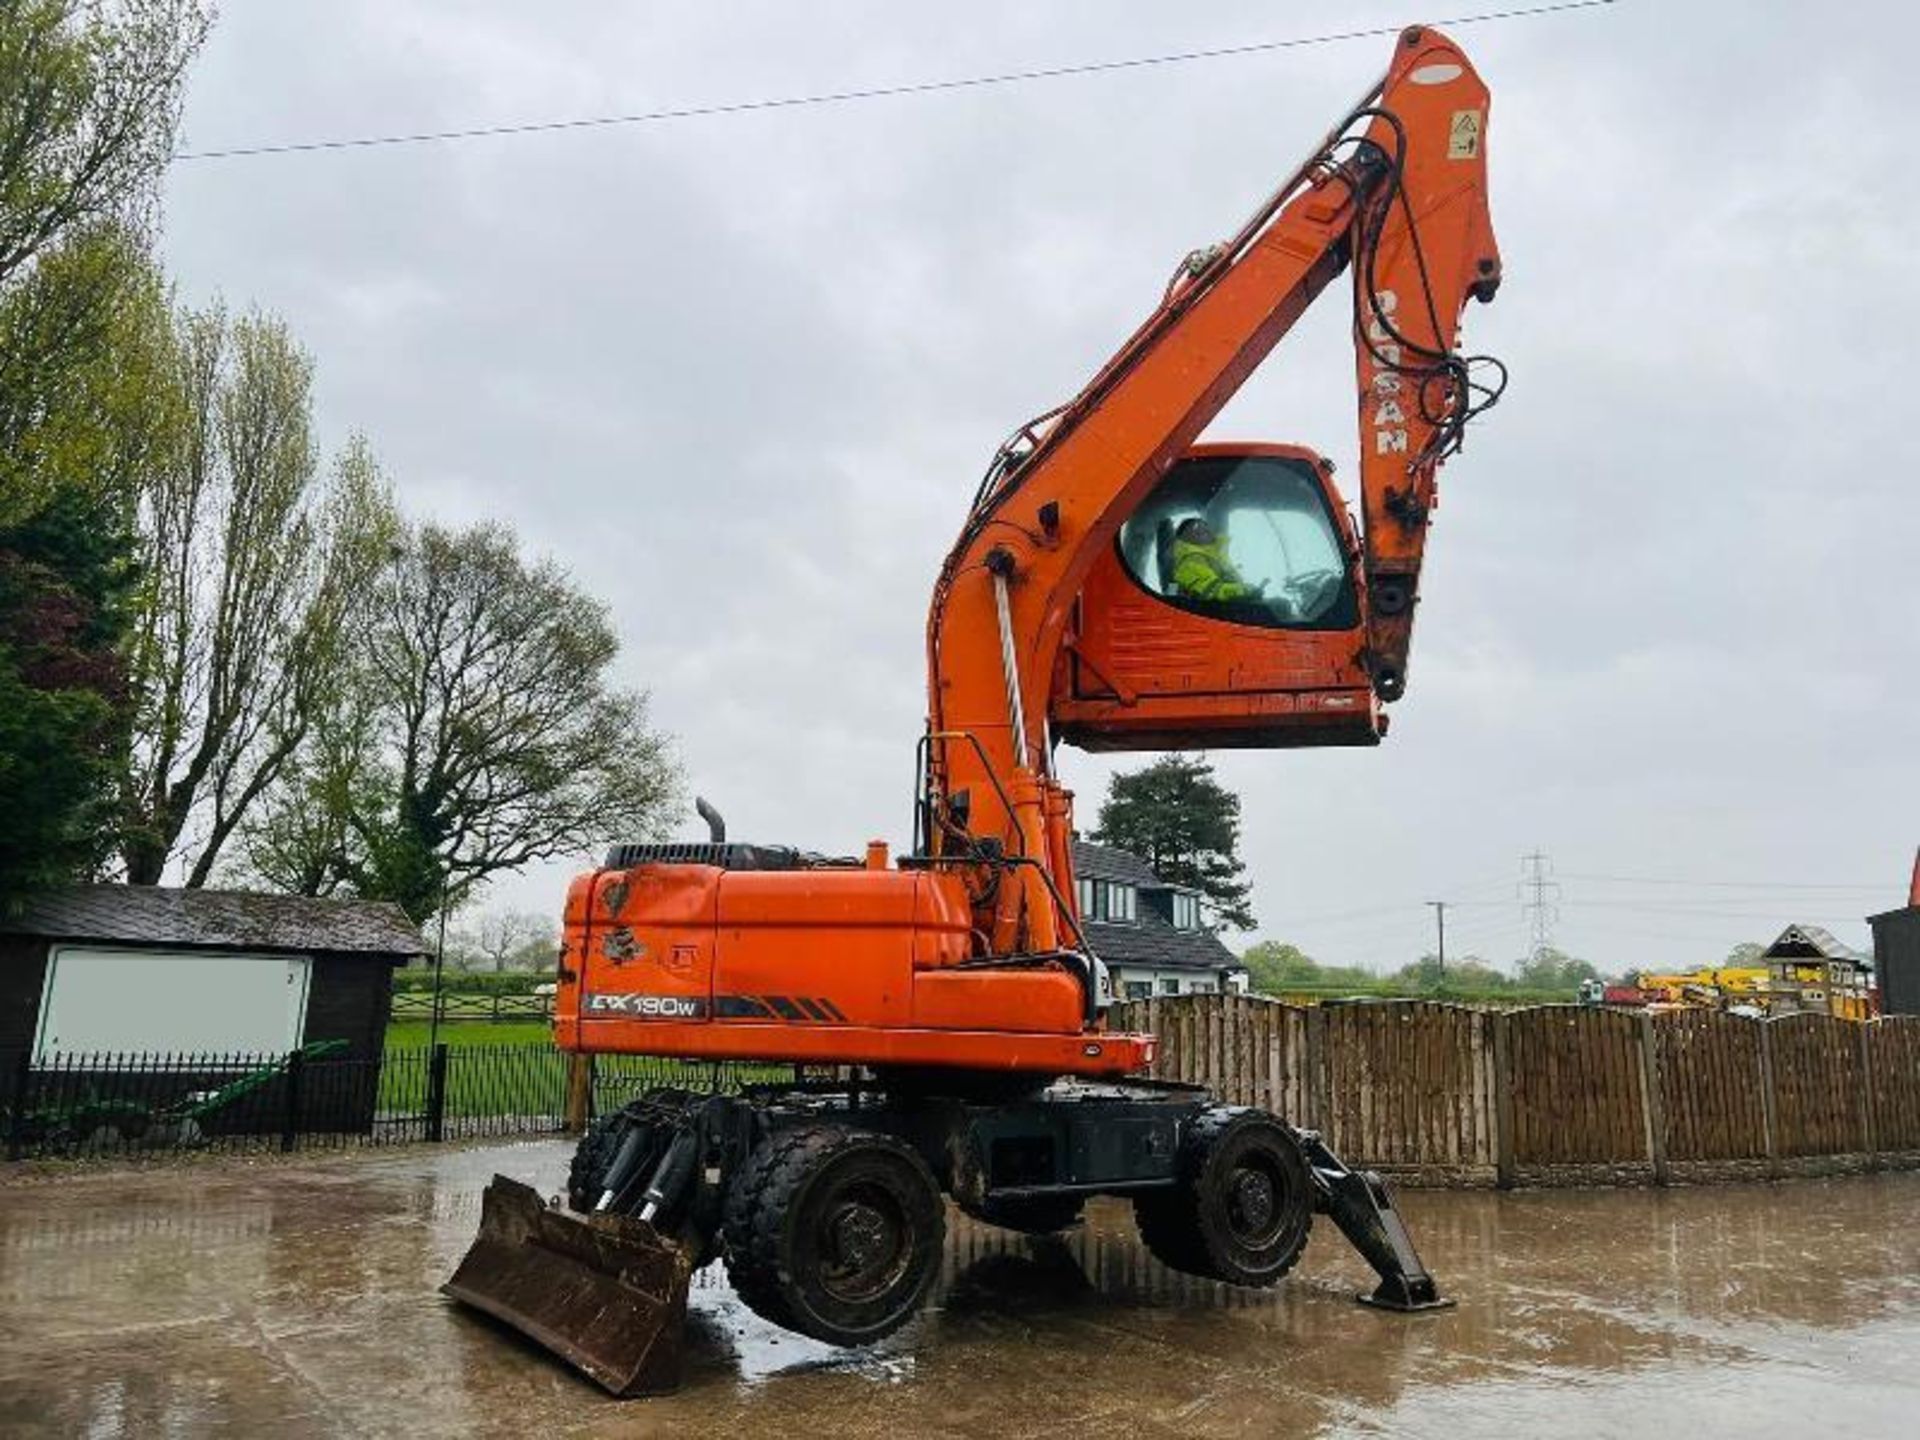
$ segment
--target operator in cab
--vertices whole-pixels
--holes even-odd
[[[1195,517],[1183,521],[1175,531],[1171,552],[1172,564],[1171,577],[1177,593],[1183,598],[1213,603],[1261,598],[1264,587],[1247,584],[1227,556],[1225,534],[1217,534],[1205,520]]]

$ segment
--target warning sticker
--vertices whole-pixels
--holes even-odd
[[[1449,129],[1448,159],[1475,159],[1480,153],[1483,124],[1482,111],[1475,109],[1454,111]]]

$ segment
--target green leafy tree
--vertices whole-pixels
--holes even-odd
[[[0,907],[16,902],[25,891],[90,872],[111,842],[115,817],[110,796],[125,759],[128,679],[120,657],[132,614],[134,484],[167,434],[169,410],[153,383],[165,373],[165,299],[142,236],[173,141],[184,69],[205,35],[206,16],[191,0],[139,0],[92,4],[71,0],[12,0],[0,6]]]
[[[125,758],[125,673],[118,653],[132,582],[124,510],[112,495],[76,485],[55,492],[30,519],[0,530],[0,910],[34,889],[66,881],[93,870],[110,846],[118,781]]]
[[[1134,772],[1113,776],[1092,839],[1140,855],[1167,881],[1200,891],[1217,925],[1245,931],[1255,925],[1243,863],[1239,857],[1239,798],[1218,783],[1206,759],[1172,754]]]
[[[427,524],[411,534],[371,588],[362,641],[347,656],[320,718],[315,760],[291,773],[249,835],[250,862],[264,879],[309,894],[341,889],[397,902],[416,920],[459,906],[493,875],[621,840],[658,834],[677,804],[678,778],[667,741],[647,723],[645,694],[617,688],[610,675],[619,647],[606,610],[551,562],[524,559],[511,532],[495,525],[454,532]]]
[[[1576,990],[1582,982],[1603,978],[1597,968],[1587,961],[1573,957],[1551,947],[1545,947],[1533,953],[1516,968],[1516,983],[1522,988],[1542,990]]]
[[[1250,947],[1243,955],[1253,989],[1262,993],[1277,994],[1293,991],[1343,991],[1349,993],[1366,993],[1380,988],[1381,978],[1361,967],[1321,965],[1291,943],[1269,941]]]
[[[176,858],[190,887],[207,884],[234,833],[301,753],[343,660],[354,613],[392,552],[400,528],[383,480],[364,441],[351,441],[330,469],[323,469],[311,431],[312,362],[279,320],[258,313],[231,319],[219,308],[176,316],[174,377],[181,418],[175,443],[151,468],[142,487],[140,557],[146,578],[131,651],[137,707],[132,765],[127,779],[122,859],[131,883],[156,884]]]
[[[1252,988],[1264,994],[1320,984],[1322,968],[1294,944],[1268,941],[1249,948],[1243,955],[1243,962],[1247,967]]]
[[[1723,963],[1724,966],[1732,968],[1749,968],[1760,965],[1768,947],[1763,943],[1749,941],[1737,944],[1730,949]]]
[[[1475,954],[1447,958],[1443,965],[1437,954],[1429,953],[1396,972],[1392,978],[1398,985],[1417,993],[1489,993],[1512,988],[1514,982]]]
[[[128,261],[142,250],[140,237],[173,145],[185,68],[206,35],[206,15],[192,0],[123,0],[119,3],[83,3],[79,0],[20,0],[0,6],[0,526],[18,523],[66,485],[106,483],[95,462],[108,430],[87,400],[100,398],[103,362],[113,354],[125,307],[146,298],[147,266]],[[138,385],[143,367],[132,362],[121,375],[122,385]]]

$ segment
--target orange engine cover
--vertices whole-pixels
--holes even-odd
[[[555,1024],[557,1043],[570,1050],[808,1063],[930,1065],[1109,1075],[1135,1070],[1151,1059],[1149,1038],[1105,1034],[1087,1026],[1083,983],[1063,965],[984,969],[965,965],[973,952],[967,896],[958,876],[939,871],[822,867],[785,870],[730,870],[707,864],[652,863],[583,874],[570,886]]]

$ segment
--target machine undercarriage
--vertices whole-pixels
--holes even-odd
[[[940,1087],[917,1075],[891,1087],[823,1082],[755,1086],[738,1095],[659,1089],[594,1122],[576,1149],[563,1208],[547,1206],[531,1188],[497,1177],[486,1194],[480,1237],[446,1288],[550,1346],[615,1394],[653,1393],[678,1381],[680,1329],[691,1271],[722,1256],[735,1293],[763,1319],[832,1344],[859,1345],[880,1339],[913,1318],[937,1276],[944,1252],[946,1196],[973,1218],[1023,1233],[1047,1234],[1075,1225],[1088,1198],[1109,1194],[1130,1200],[1144,1244],[1160,1262],[1187,1273],[1258,1288],[1277,1283],[1304,1252],[1315,1214],[1327,1215],[1381,1277],[1365,1302],[1402,1312],[1444,1307],[1379,1176],[1347,1168],[1312,1131],[1297,1130],[1263,1109],[1220,1105],[1201,1088],[1151,1081],[1063,1081],[1013,1098],[981,1086]]]

